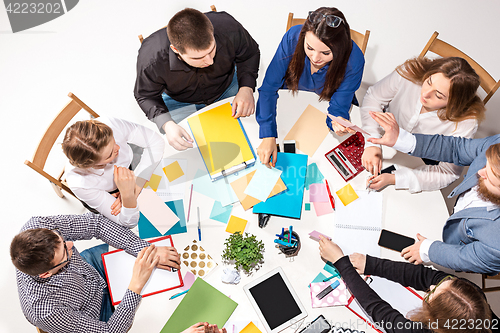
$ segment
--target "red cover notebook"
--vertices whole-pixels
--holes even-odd
[[[132,272],[136,257],[129,254],[122,250],[117,250],[102,254],[103,263],[112,303],[115,306],[120,303],[127,289],[132,277]],[[184,285],[182,280],[181,271],[174,272],[170,272],[166,270],[155,268],[150,278],[144,287],[141,294],[144,297],[163,292],[180,287]],[[173,246],[172,237],[169,235],[154,239],[149,241],[157,246]]]
[[[389,303],[392,307],[400,312],[405,316],[410,311],[422,306],[423,298],[413,289],[409,287],[404,287],[400,284],[377,276],[367,276],[366,279],[371,288],[384,300]],[[381,333],[386,332],[378,326],[374,325],[372,318],[365,313],[353,296],[351,296],[346,307],[366,323],[366,325]],[[360,331],[366,329],[366,327],[358,327],[357,330]]]

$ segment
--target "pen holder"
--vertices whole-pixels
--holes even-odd
[[[297,241],[297,246],[293,247],[288,247],[281,245],[277,245],[277,246],[283,254],[287,257],[292,257],[297,255],[301,247],[301,244],[299,235],[294,231],[293,230],[292,235]],[[286,231],[282,234],[286,237],[288,234],[289,236],[289,231]]]

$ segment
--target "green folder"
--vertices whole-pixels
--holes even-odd
[[[163,333],[181,332],[191,326],[199,322],[207,322],[210,324],[216,324],[219,328],[223,327],[237,306],[237,303],[203,280],[198,277],[193,284],[186,295],[177,307],[161,331]]]

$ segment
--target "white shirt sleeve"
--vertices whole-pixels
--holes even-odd
[[[430,247],[434,241],[429,239],[424,239],[426,240],[423,240],[420,246],[419,253],[421,258],[424,263],[430,263],[429,252]]]
[[[401,80],[405,80],[395,71],[390,74],[369,88],[368,89],[360,108],[360,112],[362,128],[370,134],[374,138],[379,138],[383,135],[383,130],[375,120],[370,116],[369,111],[382,112],[384,109],[392,100],[396,95],[401,85]],[[380,146],[366,141],[368,137],[365,134],[365,148],[372,146]]]
[[[414,150],[416,146],[416,137],[412,134],[400,127],[399,129],[399,133],[398,138],[396,142],[392,148],[404,153],[412,153]]]

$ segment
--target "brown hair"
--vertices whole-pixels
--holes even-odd
[[[167,26],[167,34],[171,44],[182,54],[186,53],[186,49],[191,49],[197,51],[202,51],[208,49],[214,39],[214,29],[212,23],[205,14],[195,9],[189,8],[185,8],[174,15],[170,20]]]
[[[462,278],[457,278],[452,280],[448,288],[434,297],[428,302],[424,302],[422,308],[412,311],[408,317],[413,321],[423,322],[423,326],[437,333],[483,333],[490,332],[491,322],[491,310],[484,294],[479,287],[467,280]],[[471,322],[475,323],[472,329],[467,325]],[[453,324],[457,321],[457,325]],[[461,325],[465,322],[467,324]]]
[[[288,88],[295,94],[298,90],[298,84],[304,68],[304,63],[306,55],[304,48],[305,34],[311,30],[319,40],[329,47],[333,55],[333,59],[330,63],[327,72],[323,89],[318,100],[329,100],[333,94],[343,81],[347,64],[349,59],[352,48],[352,43],[350,35],[350,28],[342,12],[335,8],[321,7],[315,11],[327,15],[335,15],[343,19],[343,22],[336,28],[328,26],[325,19],[316,24],[311,23],[307,18],[301,30],[298,42],[291,60],[288,66],[284,79]]]
[[[39,228],[24,231],[15,236],[11,242],[10,251],[11,259],[15,267],[25,273],[34,276],[44,273],[51,269],[56,249],[61,242],[61,240],[56,233],[47,229]]]
[[[69,127],[65,134],[62,146],[64,154],[66,155],[73,166],[86,169],[95,165],[101,160],[101,151],[110,141],[113,136],[113,131],[109,126],[96,120],[89,120],[87,121],[79,121]]]
[[[495,176],[500,179],[500,143],[499,143],[492,145],[487,149],[485,154],[488,161],[490,165],[492,171]]]
[[[442,120],[457,122],[470,118],[474,118],[480,121],[484,118],[485,109],[484,104],[477,94],[477,90],[480,85],[480,78],[474,70],[465,59],[457,57],[446,57],[437,59],[419,58],[410,59],[396,69],[399,74],[408,80],[421,85],[433,74],[440,73],[450,80],[450,89],[448,98],[448,102],[445,108],[438,111],[438,117]]]

